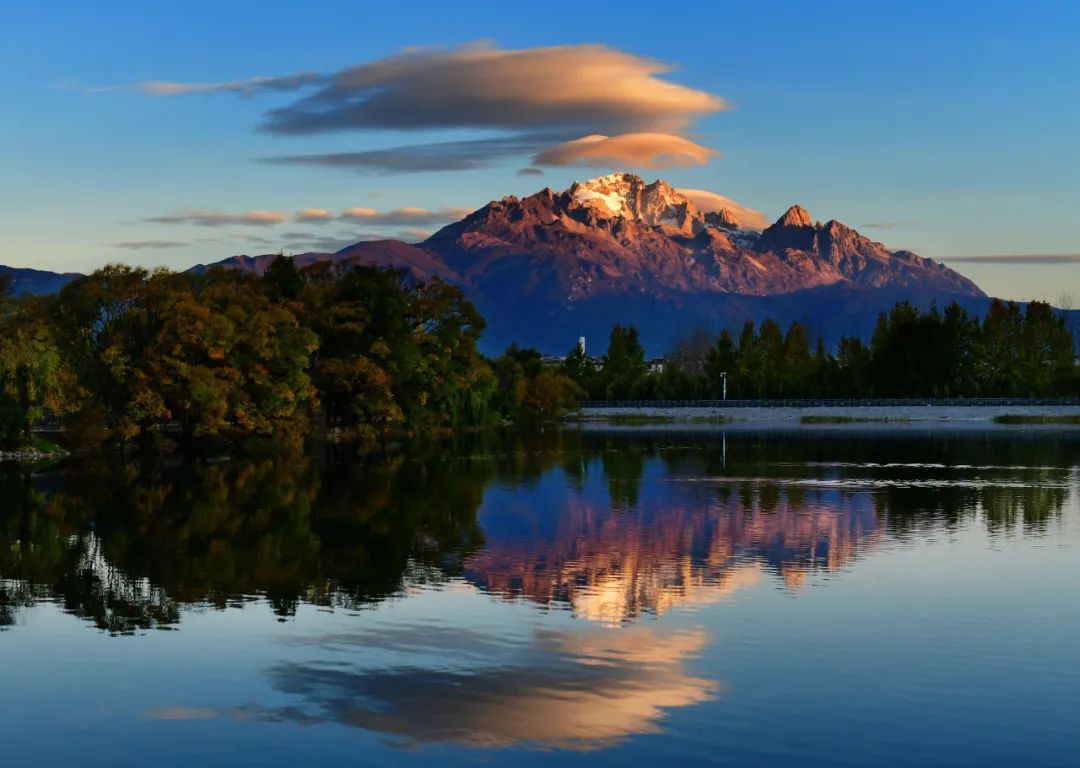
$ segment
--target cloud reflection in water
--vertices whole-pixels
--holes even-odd
[[[631,736],[659,732],[665,711],[705,702],[719,694],[718,682],[693,675],[686,666],[708,644],[703,629],[665,630],[641,626],[614,631],[588,626],[579,631],[535,629],[529,637],[508,640],[472,631],[418,625],[379,629],[364,633],[318,637],[305,641],[323,653],[318,661],[277,663],[267,673],[273,686],[297,702],[277,707],[249,706],[217,711],[218,717],[305,725],[333,723],[380,733],[401,747],[429,743],[452,743],[489,748],[519,746],[587,751],[609,747]],[[184,710],[201,719],[207,717],[207,709],[170,707],[147,714],[154,719],[180,719]],[[378,651],[389,652],[394,660],[381,664]]]

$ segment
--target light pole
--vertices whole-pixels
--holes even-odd
[[[721,372],[722,382],[722,400],[726,401],[727,385],[727,372]]]

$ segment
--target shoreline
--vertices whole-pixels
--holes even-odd
[[[565,424],[608,428],[665,427],[714,429],[718,427],[752,429],[772,428],[797,429],[898,429],[911,428],[1031,430],[1080,430],[1080,405],[1053,406],[950,406],[932,405],[880,406],[733,407],[623,406],[605,405],[598,407],[585,407],[565,420]]]
[[[34,463],[65,458],[70,455],[66,450],[42,451],[35,448],[24,448],[26,449],[6,450],[0,450],[0,463]]]

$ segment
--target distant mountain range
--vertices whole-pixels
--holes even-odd
[[[82,275],[78,273],[58,273],[27,268],[16,268],[0,265],[0,278],[10,279],[10,291],[17,295],[25,294],[42,295],[58,292],[63,286]]]
[[[941,264],[908,251],[891,251],[835,220],[816,224],[805,210],[795,205],[771,226],[755,230],[752,213],[733,205],[703,211],[691,198],[660,179],[648,184],[633,173],[617,173],[575,184],[560,193],[546,189],[525,198],[507,197],[490,203],[415,245],[393,240],[359,242],[334,253],[306,253],[295,256],[299,265],[328,260],[405,268],[419,278],[439,277],[462,287],[490,322],[483,347],[496,352],[513,340],[551,352],[565,352],[583,335],[598,349],[604,346],[612,323],[636,324],[650,353],[663,351],[675,336],[698,324],[737,329],[744,320],[772,317],[785,324],[798,319],[831,344],[844,334],[869,335],[878,313],[904,298],[923,307],[956,301],[981,314],[990,300],[973,282]],[[56,290],[75,276],[0,268],[16,274],[16,289],[38,293]],[[217,266],[261,274],[274,255],[234,257],[192,269],[202,271]]]

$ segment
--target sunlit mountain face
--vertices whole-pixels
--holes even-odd
[[[763,214],[710,191],[676,188],[661,178],[649,181],[631,172],[617,172],[573,183],[562,191],[545,188],[521,198],[491,189],[491,202],[469,213],[466,208],[446,213],[453,221],[422,240],[366,239],[329,250],[304,250],[293,257],[300,268],[324,262],[342,270],[361,264],[399,269],[421,280],[440,279],[459,286],[488,320],[482,346],[494,355],[513,342],[560,354],[582,335],[597,340],[607,337],[614,323],[638,326],[645,346],[660,353],[692,327],[711,326],[737,331],[746,320],[776,319],[784,327],[795,320],[821,334],[831,347],[844,335],[866,335],[879,314],[904,299],[924,308],[958,302],[975,314],[984,314],[990,301],[974,282],[941,263],[906,250],[895,250],[834,219],[817,220],[795,204],[770,225]],[[277,254],[269,248],[260,255],[217,256],[190,268],[197,273],[216,267],[263,275]],[[15,292],[52,293],[76,276],[18,270],[10,274]],[[327,211],[307,210],[300,215],[331,214]],[[258,221],[272,212],[249,213]]]

